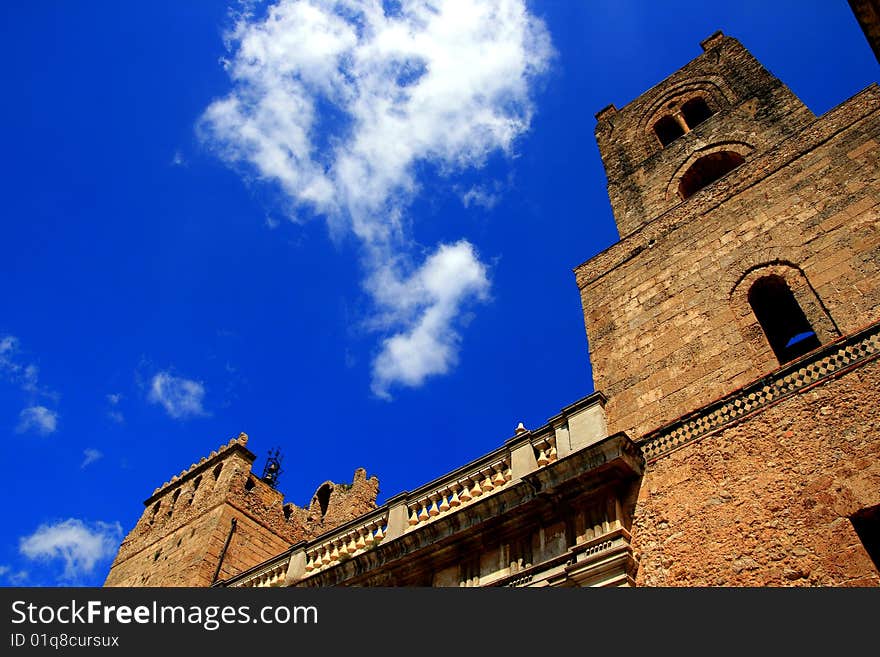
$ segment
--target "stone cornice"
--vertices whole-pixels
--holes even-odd
[[[747,385],[697,410],[646,434],[636,441],[649,464],[685,445],[726,428],[784,399],[846,372],[880,356],[880,320],[823,346]]]
[[[638,478],[643,472],[644,460],[636,445],[623,433],[618,433],[535,471],[495,493],[452,513],[317,573],[307,576],[294,584],[302,586],[330,586],[343,584],[383,567],[415,559],[444,545],[450,544],[475,531],[479,532],[488,523],[499,525],[518,521],[524,514],[537,513],[548,504],[555,505],[560,497],[569,494],[586,494],[618,481]]]

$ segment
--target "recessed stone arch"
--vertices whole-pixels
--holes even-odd
[[[662,94],[648,104],[639,123],[640,134],[644,135],[645,155],[662,150],[663,146],[654,133],[654,125],[664,117],[676,114],[684,104],[701,97],[713,115],[733,105],[737,97],[722,77],[708,76],[688,80],[664,89]]]
[[[739,269],[739,274],[729,288],[728,301],[741,334],[748,345],[753,358],[761,370],[774,370],[782,364],[773,348],[749,298],[749,293],[757,282],[769,279],[777,279],[784,282],[814,332],[819,343],[826,344],[840,336],[840,332],[833,318],[801,268],[791,260],[778,258],[767,260]]]
[[[716,142],[716,143],[694,150],[675,171],[666,188],[666,201],[681,200],[679,192],[683,178],[697,162],[709,156],[721,153],[732,153],[746,161],[754,150],[753,146],[744,142],[734,141]]]
[[[331,495],[334,489],[334,484],[328,480],[318,488],[312,499],[310,506],[310,511],[320,513],[320,517],[323,518],[327,513]]]

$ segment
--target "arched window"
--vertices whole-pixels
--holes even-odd
[[[172,497],[171,503],[166,514],[170,517],[173,513],[176,504],[181,492],[179,487],[174,493]]]
[[[681,109],[681,113],[686,123],[691,130],[712,116],[713,112],[702,97],[695,97],[682,105]]]
[[[673,101],[666,106],[666,110],[672,113],[663,116],[653,124],[653,131],[664,148],[680,137],[686,134],[711,117],[715,113],[702,97],[695,97],[678,106],[678,101]]]
[[[664,147],[668,145],[673,141],[685,133],[681,125],[671,116],[667,115],[656,122],[653,129],[656,135]]]
[[[720,151],[703,156],[694,163],[681,178],[679,184],[679,194],[682,199],[686,199],[705,187],[721,178],[744,162],[743,156],[733,151]]]
[[[790,289],[783,278],[777,275],[770,275],[758,279],[749,289],[748,300],[780,364],[788,362],[820,346],[820,341]]]
[[[332,490],[332,485],[328,483],[321,486],[316,493],[316,497],[319,503],[322,518],[326,515]]]
[[[191,506],[195,498],[196,493],[200,485],[202,478],[200,474],[194,481],[192,492],[192,494],[189,499],[189,503]]]

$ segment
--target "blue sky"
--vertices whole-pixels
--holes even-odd
[[[846,2],[528,2],[511,0],[489,19],[484,1],[456,2],[432,14],[422,8],[351,0],[340,15],[326,2],[241,5],[155,0],[151,2],[3,3],[0,45],[4,62],[2,217],[4,254],[0,264],[0,424],[8,445],[0,568],[1,585],[101,585],[121,537],[134,525],[154,488],[243,430],[261,468],[270,447],[283,450],[285,499],[304,506],[323,480],[346,482],[358,466],[380,478],[380,500],[410,489],[500,445],[520,421],[532,428],[593,389],[574,267],[617,240],[593,133],[595,112],[612,102],[620,107],[701,53],[699,41],[719,29],[737,38],[819,115],[877,80],[878,66]]]

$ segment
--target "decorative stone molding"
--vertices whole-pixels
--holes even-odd
[[[858,331],[843,337],[788,364],[760,379],[692,413],[647,434],[637,441],[648,464],[689,443],[720,430],[769,405],[829,378],[839,375],[854,366],[875,358],[880,354],[880,322],[876,322]]]

